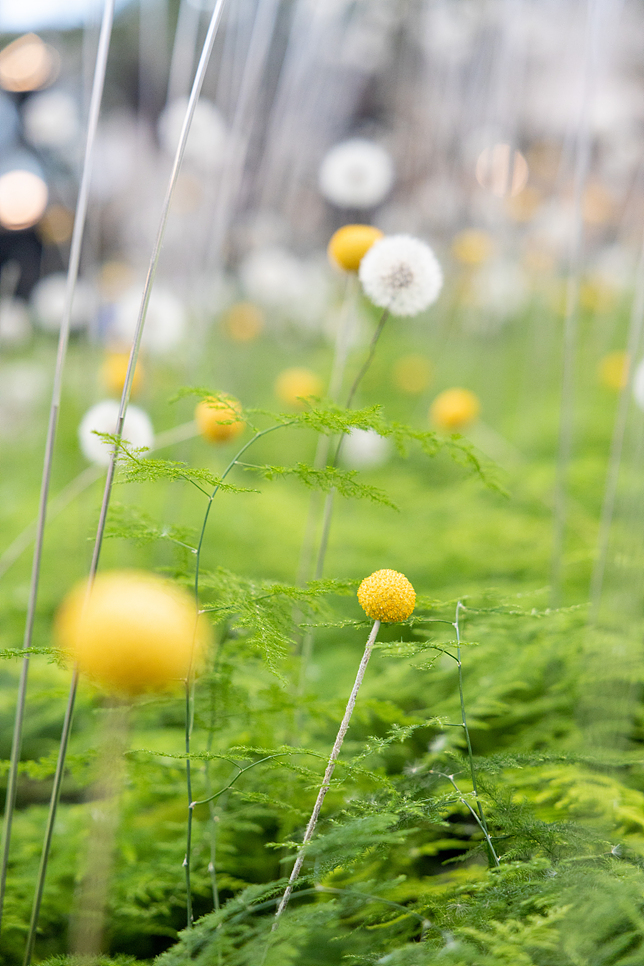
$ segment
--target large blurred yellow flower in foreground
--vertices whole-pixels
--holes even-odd
[[[388,569],[384,569],[375,572],[361,582],[358,591],[358,600],[365,613],[372,619],[390,623],[406,620],[414,610],[416,595],[413,587],[407,578],[401,573]]]
[[[63,603],[56,617],[55,634],[59,646],[82,673],[106,690],[132,697],[147,692],[164,690],[188,676],[199,660],[209,639],[209,628],[204,617],[198,617],[191,597],[176,585],[155,575],[139,571],[114,571],[97,575],[88,599],[85,581],[72,590]]]
[[[207,441],[215,443],[224,443],[234,439],[242,433],[246,425],[241,415],[241,403],[232,396],[222,396],[218,398],[208,397],[200,401],[195,410],[195,419],[199,432]]]

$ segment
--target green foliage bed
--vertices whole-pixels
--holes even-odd
[[[624,652],[605,663],[607,635],[590,629],[587,596],[614,404],[587,383],[587,424],[570,473],[572,501],[561,604],[551,607],[549,569],[556,380],[552,374],[531,404],[507,374],[529,346],[532,321],[524,320],[502,341],[443,351],[439,383],[466,381],[490,403],[489,421],[517,447],[503,470],[465,439],[442,440],[426,432],[426,398],[411,401],[390,388],[390,361],[425,344],[420,328],[391,332],[365,384],[360,411],[349,416],[325,405],[277,420],[294,424],[260,439],[215,498],[201,560],[201,605],[212,613],[216,641],[197,686],[191,757],[195,800],[218,797],[193,809],[192,886],[196,925],[186,930],[184,704],[178,695],[143,700],[133,717],[108,915],[104,966],[156,961],[159,966],[312,966],[383,963],[392,966],[637,966],[644,961],[644,775],[642,771],[637,620],[623,637]],[[6,966],[21,962],[69,674],[51,650],[51,619],[66,590],[86,573],[101,486],[99,481],[49,525],[5,921],[0,947]],[[134,566],[161,571],[189,587],[194,581],[194,548],[207,501],[191,483],[210,491],[235,453],[235,443],[217,452],[196,440],[177,446],[168,461],[125,456],[109,524],[103,566]],[[70,913],[84,871],[88,819],[100,737],[111,708],[86,684],[81,689],[34,959],[50,966],[72,966],[65,954]],[[416,611],[406,623],[383,627],[297,891],[274,933],[273,915],[312,806],[370,626],[354,597],[360,579],[383,566],[404,572],[419,593]],[[27,552],[0,583],[3,759],[8,759],[29,564]],[[312,470],[317,430],[336,431],[371,424],[401,445],[386,467],[365,472]],[[0,515],[5,546],[31,520],[36,504],[40,432],[30,431],[6,453],[13,487]],[[297,585],[298,560],[311,493],[339,490],[324,580]],[[462,601],[465,698],[481,798],[501,866],[489,869],[485,841],[470,809],[473,799],[461,722],[452,623],[458,599]],[[84,468],[73,438],[85,391],[84,355],[75,352],[54,482],[58,490]],[[284,345],[268,340],[250,350],[233,390],[250,406],[265,406],[270,397],[265,371],[292,361]],[[146,403],[163,429],[190,417],[194,397],[167,404],[177,385],[176,372],[157,371]],[[313,630],[315,648],[303,680],[299,657],[302,638]],[[491,394],[488,363],[502,367],[508,381]],[[275,418],[255,411],[248,417],[265,429]],[[329,360],[320,346],[313,348],[322,370]]]

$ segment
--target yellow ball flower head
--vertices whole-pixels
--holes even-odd
[[[129,353],[123,352],[109,352],[105,358],[100,371],[101,378],[108,392],[121,395],[125,382],[129,360]],[[143,376],[141,366],[137,363],[134,374],[131,392],[136,393],[141,387]]]
[[[275,382],[275,393],[282,402],[290,406],[303,407],[303,399],[313,396],[320,397],[323,392],[323,382],[319,376],[307,368],[295,367],[284,370],[280,373]]]
[[[264,315],[259,307],[250,302],[238,302],[231,307],[225,315],[222,321],[223,328],[227,336],[234,341],[244,343],[252,341],[259,336],[264,327]]]
[[[233,397],[220,398],[210,397],[200,401],[195,410],[195,419],[199,433],[209,442],[218,443],[224,443],[232,440],[241,434],[246,426],[240,415],[241,409],[241,403]]]
[[[602,386],[611,390],[618,392],[625,388],[628,382],[629,368],[629,359],[627,353],[620,351],[615,351],[604,356],[600,362],[598,369],[599,380]]]
[[[455,387],[444,391],[435,398],[429,410],[430,421],[437,428],[448,431],[458,431],[475,421],[480,413],[481,405],[477,396],[469,390]]]
[[[327,252],[329,259],[333,265],[347,272],[357,272],[363,257],[376,241],[384,237],[383,232],[373,226],[361,224],[344,225],[334,233],[328,245]]]
[[[209,628],[202,616],[198,620],[193,600],[187,593],[165,579],[140,571],[113,571],[98,575],[87,601],[85,583],[74,588],[64,601],[56,616],[55,633],[58,645],[83,674],[107,691],[133,697],[144,693],[165,690],[188,676],[198,663],[209,640]]]
[[[413,587],[407,578],[401,573],[388,569],[384,569],[373,573],[362,581],[357,592],[359,603],[367,615],[371,619],[389,623],[404,621],[412,614],[415,605],[416,595]]]

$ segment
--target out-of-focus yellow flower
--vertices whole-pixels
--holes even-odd
[[[384,237],[383,232],[373,226],[361,224],[344,225],[334,233],[329,242],[327,250],[328,256],[332,264],[348,272],[357,272],[363,257],[376,241]]]
[[[198,663],[210,638],[209,628],[203,616],[198,618],[194,603],[186,591],[159,577],[142,571],[115,571],[98,574],[88,598],[85,583],[76,587],[65,599],[56,616],[55,634],[59,646],[80,671],[105,690],[133,697],[151,691],[162,691],[188,676]]]
[[[620,391],[625,388],[628,380],[629,370],[629,359],[627,353],[620,351],[613,351],[602,358],[598,367],[598,374],[601,385],[614,391]]]
[[[257,338],[264,328],[264,315],[260,308],[251,302],[244,301],[236,303],[227,311],[222,320],[222,326],[227,336],[234,341],[241,342],[249,342]]]
[[[388,569],[384,569],[373,573],[362,581],[357,592],[359,603],[370,619],[391,623],[406,620],[414,610],[416,595],[413,587],[407,578],[401,573]]]
[[[302,408],[303,404],[302,400],[312,396],[320,397],[323,392],[323,383],[321,378],[309,369],[301,367],[293,367],[282,371],[277,378],[275,384],[275,392],[278,398],[287,405]]]
[[[106,355],[100,371],[101,378],[107,390],[113,394],[121,395],[124,386],[129,360],[129,353],[111,352]],[[132,383],[132,392],[136,393],[140,390],[143,379],[143,374],[141,364],[137,362]]]
[[[422,393],[430,383],[432,374],[432,367],[430,362],[426,357],[415,354],[410,354],[399,358],[394,365],[392,374],[394,385],[401,391],[412,395]]]
[[[600,277],[586,279],[581,282],[579,290],[579,297],[580,305],[585,309],[591,312],[600,313],[605,313],[610,311],[615,307],[617,300],[617,295],[614,287],[609,284]]]
[[[488,232],[478,229],[467,229],[458,233],[452,241],[452,254],[457,260],[466,265],[478,265],[489,259],[494,251],[494,241]]]
[[[218,443],[228,442],[241,434],[246,426],[245,422],[240,415],[241,405],[239,401],[233,397],[226,396],[218,399],[214,397],[207,398],[200,401],[195,410],[195,419],[199,433],[209,442]]]
[[[474,422],[480,413],[481,407],[480,401],[474,393],[467,389],[455,387],[441,392],[434,400],[429,411],[430,421],[439,429],[451,431],[457,431]]]

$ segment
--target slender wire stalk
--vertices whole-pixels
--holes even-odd
[[[186,765],[186,781],[188,800],[188,812],[186,842],[186,852],[184,860],[187,900],[187,927],[191,927],[193,923],[191,885],[191,856],[193,811],[195,804],[192,797],[192,785],[190,753],[191,749],[191,739],[194,716],[194,694],[195,684],[194,673],[192,669],[186,683],[186,712],[185,735]],[[199,585],[201,557],[208,520],[214,499],[218,492],[221,484],[232,470],[239,462],[244,453],[259,439],[276,430],[291,424],[289,423],[275,425],[263,430],[256,431],[252,438],[237,452],[224,471],[220,481],[209,496],[196,550],[194,589],[195,607],[199,612]],[[218,894],[216,886],[216,877],[215,854],[213,849],[211,857],[213,887],[216,908],[218,905]]]
[[[114,0],[105,0],[93,81],[83,167],[73,227],[63,309],[54,376],[43,467],[29,597],[23,643],[25,650],[31,647],[38,594],[50,480],[61,399],[64,370],[70,331],[72,306],[79,269],[82,244],[88,206],[95,138],[102,99],[107,61],[111,37],[114,11]],[[20,675],[5,807],[2,857],[0,867],[0,926],[2,919],[11,836],[12,818],[16,800],[18,766],[21,750],[29,665],[29,656],[24,657]]]
[[[182,127],[163,206],[157,235],[153,249],[144,287],[121,400],[115,434],[120,439],[131,392],[151,292],[156,272],[169,211],[195,109],[201,90],[223,10],[225,0],[217,0],[212,15],[195,76]],[[74,671],[61,738],[59,757],[51,797],[46,836],[37,883],[24,966],[29,966],[39,914],[53,828],[61,787],[68,741],[72,723],[77,685],[77,672]],[[112,489],[119,446],[117,441],[112,451],[98,523],[88,582],[88,593],[91,588],[98,567]]]
[[[484,833],[486,840],[490,865],[499,866],[499,860],[492,845],[483,809],[478,790],[471,741],[466,714],[464,696],[461,651],[460,623],[459,618],[463,605],[459,599],[456,608],[455,620],[453,624],[457,637],[457,662],[459,691],[462,727],[465,735],[470,769],[471,780],[481,827]]]
[[[272,929],[276,928],[280,917],[288,904],[294,885],[298,877],[304,861],[306,846],[313,836],[324,800],[329,788],[335,765],[348,729],[356,701],[358,692],[362,682],[380,626],[380,621],[376,620],[369,635],[357,674],[333,748],[331,752],[325,772],[308,825],[305,832],[301,848],[297,857],[287,885],[276,913]]]

